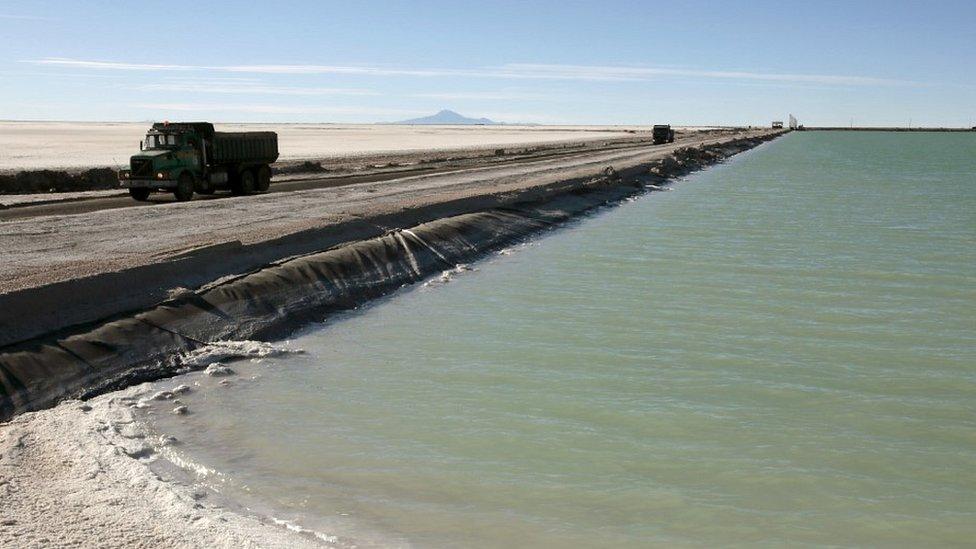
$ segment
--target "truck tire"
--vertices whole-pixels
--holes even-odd
[[[130,196],[134,199],[138,201],[143,202],[147,201],[151,193],[151,190],[147,188],[130,188],[129,190]]]
[[[188,172],[183,172],[180,176],[178,180],[177,186],[174,191],[174,195],[177,201],[183,202],[191,200],[194,192],[194,176]]]
[[[270,167],[266,165],[262,165],[256,169],[256,190],[260,192],[265,192],[269,190],[272,175]]]
[[[253,193],[256,185],[254,172],[251,170],[242,170],[232,186],[232,193],[236,195],[247,195]]]

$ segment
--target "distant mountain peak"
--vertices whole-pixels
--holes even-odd
[[[416,125],[495,125],[499,123],[486,118],[474,118],[466,117],[454,111],[447,109],[442,109],[434,115],[395,122],[393,124]]]

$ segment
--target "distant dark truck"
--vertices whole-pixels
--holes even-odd
[[[653,144],[674,143],[674,131],[670,125],[654,125],[652,132]]]
[[[152,192],[173,192],[177,201],[189,201],[194,193],[213,194],[216,190],[229,189],[233,194],[242,195],[268,190],[271,178],[270,165],[279,157],[277,133],[273,132],[215,132],[213,124],[204,122],[164,123],[154,123],[141,144],[139,153],[130,158],[130,168],[119,172],[120,185],[127,188],[135,200],[146,201]]]

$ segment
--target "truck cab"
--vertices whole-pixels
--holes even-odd
[[[673,143],[674,141],[674,131],[670,125],[653,125],[652,138],[654,144]]]
[[[140,152],[130,158],[129,169],[120,171],[119,178],[122,186],[128,187],[131,195],[138,200],[146,200],[151,192],[158,191],[172,191],[179,201],[191,199],[194,191],[205,190],[197,188],[197,181],[203,176],[204,158],[203,140],[193,129],[180,124],[161,123],[153,125],[139,145]]]
[[[228,133],[216,132],[212,124],[204,122],[174,123],[154,123],[139,146],[141,151],[130,158],[129,169],[119,171],[120,185],[127,188],[134,199],[144,201],[154,192],[172,192],[178,201],[190,200],[194,193],[210,194],[220,189],[229,189],[236,194],[249,194],[255,191],[266,191],[270,184],[271,174],[270,165],[278,158],[277,135],[273,132],[240,132]]]

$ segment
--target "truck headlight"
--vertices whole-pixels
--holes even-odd
[[[156,175],[158,180],[159,179],[161,180],[163,179],[165,174],[162,172],[158,172]]]

